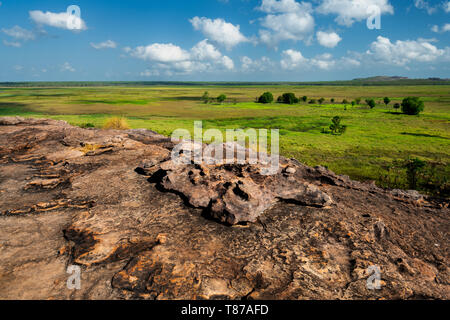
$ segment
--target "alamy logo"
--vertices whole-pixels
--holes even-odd
[[[67,28],[70,30],[81,30],[83,26],[82,25],[81,14],[81,10],[79,6],[75,5],[70,5],[67,9],[67,16],[68,14],[67,23]]]
[[[379,6],[375,5],[372,5],[367,8],[367,16],[368,14],[367,23],[367,27],[370,31],[375,29],[380,30],[381,28],[381,10]]]
[[[270,155],[268,151],[269,130],[265,129],[259,129],[258,131],[254,129],[241,130],[227,129],[224,137],[222,132],[217,129],[210,129],[203,131],[203,125],[202,121],[194,121],[194,135],[193,140],[190,132],[185,129],[178,129],[173,132],[171,136],[172,142],[176,143],[171,155],[172,160],[177,163],[190,164],[205,164],[216,165],[237,163],[238,164],[261,164],[261,174],[266,175],[273,175],[277,173],[279,166],[279,129],[274,129],[270,130]]]
[[[367,273],[371,275],[368,277],[366,285],[368,290],[380,290],[381,288],[381,271],[378,265],[372,265],[367,269]]]
[[[80,266],[74,265],[70,265],[67,269],[67,273],[71,275],[69,277],[67,280],[67,288],[70,290],[80,290],[81,288],[81,270]]]

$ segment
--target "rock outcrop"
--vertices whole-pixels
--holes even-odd
[[[448,202],[433,200],[416,193],[398,190],[388,191],[335,174],[322,167],[311,168],[291,159],[280,158],[279,172],[271,176],[262,175],[259,166],[246,163],[238,165],[177,164],[169,157],[174,144],[167,138],[147,130],[109,131],[73,127],[62,121],[0,117],[0,299],[345,299],[449,299],[448,232]],[[81,290],[71,290],[66,286],[68,265],[81,265]],[[381,274],[380,289],[371,289],[367,284],[373,268],[379,268]]]

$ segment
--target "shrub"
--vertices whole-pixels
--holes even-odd
[[[351,102],[352,106],[355,106],[357,104],[355,103],[357,102],[353,101]]]
[[[409,115],[417,115],[424,110],[424,103],[417,97],[409,97],[404,99],[401,105],[402,109],[402,112]]]
[[[107,119],[104,125],[103,126],[104,129],[123,130],[131,129],[130,128],[126,119],[122,117],[114,117]]]
[[[331,103],[334,103],[336,101],[334,100],[336,99],[332,98],[330,99]]]
[[[320,98],[318,101],[321,106],[325,100],[324,98]]]
[[[383,101],[384,101],[385,105],[388,106],[391,101],[389,97],[385,97]]]
[[[226,99],[227,98],[226,95],[222,94],[218,96],[217,99],[217,100],[219,103],[223,103]]]
[[[316,99],[311,99],[309,102],[309,104],[316,104]]]
[[[332,123],[329,128],[333,134],[341,134],[345,133],[346,129],[346,126],[340,124],[341,120],[342,119],[338,116],[336,116],[332,119]]]
[[[393,107],[395,107],[393,108],[397,110],[400,109],[400,107],[401,107],[399,103],[395,103]]]
[[[209,92],[207,91],[206,90],[201,98],[202,101],[206,104],[208,103],[210,98],[209,96]]]
[[[426,166],[426,162],[421,160],[417,158],[413,159],[411,159],[407,160],[405,164],[407,176],[408,185],[409,189],[414,190],[418,189],[417,188],[417,178],[418,172]]]
[[[304,96],[301,98],[303,102],[306,102],[308,98],[306,97],[308,96]]]
[[[374,99],[366,99],[366,102],[368,106],[372,109],[376,106],[376,103]]]
[[[265,92],[259,97],[258,102],[263,104],[272,103],[274,99],[273,94],[270,92]]]
[[[95,125],[91,123],[84,123],[80,125],[79,126],[79,127],[84,128],[95,128]]]
[[[392,164],[387,166],[387,173],[379,175],[380,186],[391,189],[412,189],[427,193],[439,197],[446,198],[450,197],[450,183],[449,179],[446,175],[447,167],[444,163],[438,162],[426,162],[418,159],[410,158],[406,160],[395,160]]]
[[[361,102],[361,98],[356,98],[355,101],[358,106]]]
[[[282,98],[282,103],[289,104],[291,104],[298,103],[299,101],[298,97],[297,99],[294,93],[284,93],[281,98]]]
[[[342,104],[349,104],[349,101],[347,99],[343,99]]]

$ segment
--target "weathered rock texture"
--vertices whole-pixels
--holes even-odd
[[[0,299],[243,299],[449,299],[448,233],[449,229],[448,203],[425,198],[413,192],[381,190],[374,185],[351,181],[348,177],[338,176],[322,167],[310,168],[294,160],[282,159],[279,172],[272,176],[261,176],[258,165],[178,165],[169,160],[173,144],[166,138],[148,130],[106,131],[73,127],[61,121],[12,118],[0,118]],[[81,290],[69,290],[66,285],[68,265],[82,266]],[[381,290],[367,289],[368,268],[374,264],[381,269]]]

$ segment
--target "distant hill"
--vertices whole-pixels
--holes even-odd
[[[387,81],[402,80],[409,79],[408,77],[394,76],[373,76],[375,77],[361,78],[357,78],[353,80],[355,81]]]

